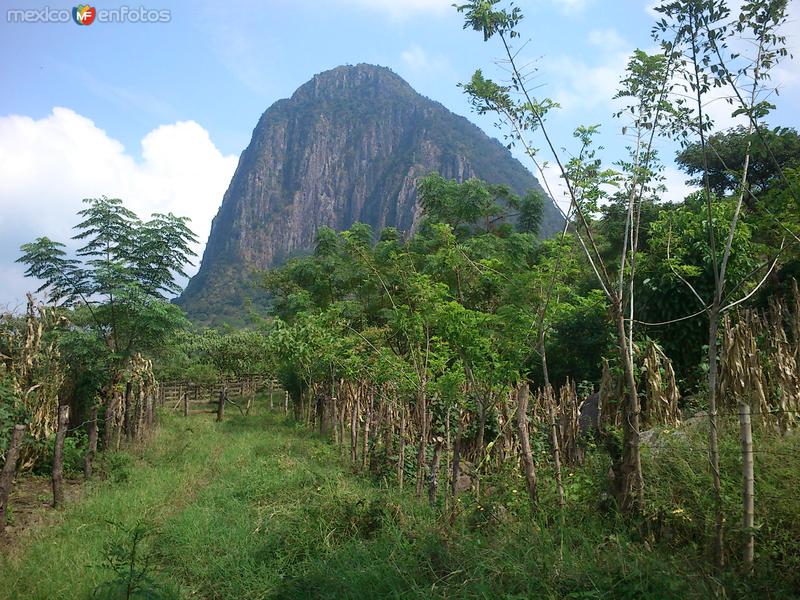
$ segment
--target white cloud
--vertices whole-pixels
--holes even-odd
[[[586,36],[586,41],[589,47],[584,54],[587,58],[565,53],[555,54],[540,62],[541,73],[546,81],[550,97],[560,104],[564,112],[577,111],[583,112],[600,107],[616,107],[619,102],[614,102],[613,97],[616,93],[633,49],[633,45],[623,38],[616,29],[612,28],[590,30]]]
[[[583,11],[590,2],[592,0],[550,0],[550,2],[557,6],[563,12],[567,14],[571,14]]]
[[[395,20],[403,20],[411,17],[424,16],[441,16],[449,13],[456,14],[453,5],[455,0],[338,0],[340,4],[347,5],[382,13]],[[581,12],[594,0],[540,0],[541,3],[545,3],[554,7],[564,14],[569,15]]]
[[[544,188],[548,192],[564,214],[569,214],[571,205],[571,198],[564,180],[561,175],[561,171],[555,162],[542,162],[542,172],[534,173]]]
[[[662,174],[664,178],[663,183],[667,190],[660,196],[662,200],[678,203],[682,202],[691,193],[697,191],[697,188],[689,185],[685,182],[690,176],[674,167],[670,166],[665,168]]]
[[[399,20],[419,16],[441,16],[449,13],[456,14],[453,5],[455,0],[338,0],[340,4],[347,5],[382,13],[393,19]],[[581,12],[594,0],[540,0],[540,2],[551,5],[563,13],[569,15]]]
[[[407,68],[416,73],[429,73],[450,68],[450,64],[447,58],[441,55],[432,56],[416,44],[401,53],[401,60]]]
[[[762,83],[765,89],[759,93],[758,100],[767,100],[779,106],[778,114],[769,118],[789,124],[793,124],[794,114],[790,112],[781,114],[781,107],[790,107],[797,104],[800,87],[800,61],[786,56],[770,73],[770,80]],[[710,90],[704,97],[704,111],[714,123],[715,129],[724,129],[748,123],[745,116],[732,117],[731,113],[738,108],[739,103],[733,89],[728,85]],[[734,52],[741,56],[736,60],[727,59],[728,67],[734,71],[749,64],[755,52],[755,44],[747,33],[743,36],[737,34],[727,41],[726,57]],[[786,46],[790,52],[800,44],[800,3],[791,3],[787,4],[787,20],[779,33],[786,36]],[[732,19],[736,18],[742,9],[743,0],[730,0],[728,4]],[[739,78],[738,86],[740,91],[746,95],[752,84],[749,75]],[[647,11],[656,18],[663,17],[653,9],[661,2],[650,2],[647,6]],[[677,90],[681,94],[692,94],[691,90]],[[776,97],[773,87],[777,89],[782,96]],[[693,97],[689,96],[690,105],[694,107]],[[726,99],[734,99],[734,104],[729,103]]]
[[[412,16],[425,15],[434,15],[438,16],[454,10],[452,6],[454,0],[339,0],[343,3],[385,14],[394,19],[404,19]]]
[[[19,302],[25,291],[34,287],[32,281],[23,281],[21,265],[14,265],[21,244],[43,235],[65,242],[69,240],[83,198],[103,195],[122,198],[127,206],[144,218],[155,212],[170,212],[192,218],[191,226],[199,238],[196,250],[200,255],[208,236],[211,220],[217,210],[237,163],[237,156],[224,156],[212,142],[206,130],[194,121],[183,121],[158,127],[147,134],[141,141],[141,159],[134,157],[122,145],[88,119],[69,109],[57,107],[46,117],[38,120],[25,116],[11,115],[0,118],[0,270],[5,284],[0,296],[0,305]]]
[[[566,55],[556,56],[546,62],[544,67],[552,82],[551,87],[555,89],[553,99],[559,103],[565,111],[590,109],[605,105],[611,106],[629,58],[629,52],[616,51],[601,57],[602,61],[596,64],[590,64]]]
[[[612,28],[606,29],[596,29],[589,32],[587,39],[590,44],[598,47],[602,50],[619,50],[627,46],[627,42],[622,38],[616,30]]]

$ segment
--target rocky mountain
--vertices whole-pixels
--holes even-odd
[[[414,91],[404,80],[387,68],[364,64],[340,67],[317,75],[298,89],[290,98],[277,101],[262,115],[243,154],[214,221],[199,271],[191,280],[178,302],[194,320],[207,323],[229,320],[242,314],[249,297],[258,296],[258,290],[251,284],[254,273],[311,249],[318,228],[325,225],[341,230],[358,221],[370,224],[376,232],[389,225],[410,232],[420,216],[416,192],[416,179],[436,170],[445,177],[463,180],[472,177],[509,185],[518,195],[540,186],[536,180],[504,147],[466,119]],[[547,203],[541,234],[551,234],[562,221],[554,205]]]

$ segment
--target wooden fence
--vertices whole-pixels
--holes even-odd
[[[221,393],[226,389],[229,396],[240,397],[250,396],[260,391],[265,391],[284,396],[285,394],[278,382],[268,376],[261,374],[256,374],[235,378],[227,378],[212,384],[198,383],[187,380],[177,380],[160,382],[158,392],[159,404],[177,410],[183,407],[186,412],[193,406],[202,405],[206,408],[208,404],[218,403]],[[271,405],[273,404],[271,395]]]

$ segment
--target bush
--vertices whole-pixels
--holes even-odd
[[[109,452],[104,454],[104,470],[107,478],[111,481],[117,483],[127,482],[129,480],[132,470],[133,456],[127,452],[121,451]]]
[[[84,458],[88,443],[86,434],[81,431],[77,431],[74,435],[66,437],[64,441],[63,456],[63,464],[65,476],[77,476],[83,472]],[[52,471],[52,463],[55,447],[55,435],[51,435],[44,443],[44,449],[42,453],[43,458],[36,463],[33,467],[32,472],[37,475],[49,475]]]

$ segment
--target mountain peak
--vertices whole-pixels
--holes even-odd
[[[389,226],[408,232],[413,230],[420,216],[416,190],[417,179],[433,171],[460,181],[473,177],[507,185],[518,195],[540,187],[535,178],[505,148],[474,125],[414,91],[409,84],[388,68],[367,64],[340,66],[316,75],[287,99],[276,102],[262,115],[244,152],[214,221],[198,274],[193,277],[179,301],[193,319],[208,323],[241,319],[248,301],[261,293],[247,283],[256,270],[269,268],[310,249],[320,226],[343,230],[358,222],[370,224],[376,233]],[[549,205],[545,211],[542,232],[549,235],[561,225],[556,207]]]
[[[389,68],[365,63],[361,63],[354,65],[342,65],[315,75],[311,80],[304,84],[293,94],[292,99],[299,99],[340,97],[349,93],[359,92],[363,93],[410,94],[415,94],[413,88],[403,79]]]

